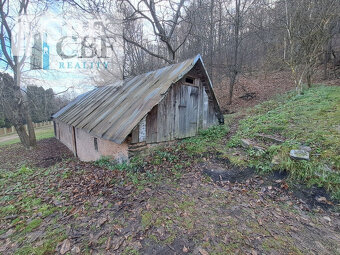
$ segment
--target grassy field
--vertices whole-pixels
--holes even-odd
[[[52,137],[54,136],[54,131],[53,126],[50,126],[46,127],[36,128],[35,131],[36,136],[37,140],[39,140]],[[20,140],[16,134],[9,134],[11,135],[0,136],[0,146],[8,145],[18,143],[20,142]],[[7,137],[11,137],[8,141]],[[4,140],[6,141],[2,141],[2,139]]]

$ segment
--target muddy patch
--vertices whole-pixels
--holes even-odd
[[[191,241],[185,239],[177,238],[170,244],[162,244],[150,239],[146,239],[142,241],[143,248],[139,251],[142,254],[158,255],[159,254],[178,254],[176,255],[183,254],[192,254],[195,248],[195,244]]]
[[[232,183],[245,181],[246,180],[250,178],[255,174],[255,170],[254,169],[249,167],[247,168],[231,167],[233,168],[223,168],[219,166],[211,166],[213,167],[205,168],[202,173],[208,176],[214,181],[228,181]]]
[[[35,165],[36,167],[40,167],[45,168],[55,165],[57,163],[62,161],[64,159],[60,156],[55,156],[57,157],[48,157],[41,160],[37,163]]]
[[[230,163],[227,159],[214,158],[207,162],[201,163],[200,166],[202,174],[210,177],[214,182],[219,183],[229,182],[232,183],[242,183],[252,179],[254,181],[260,186],[262,191],[266,193],[268,187],[270,187],[270,192],[278,192],[277,196],[280,196],[284,194],[288,195],[289,194],[295,197],[296,199],[301,201],[309,210],[320,208],[324,210],[336,210],[335,205],[339,205],[339,201],[332,200],[329,194],[325,189],[314,186],[310,187],[305,185],[289,181],[289,174],[286,170],[279,171],[275,171],[266,175],[261,175],[260,179],[253,177],[259,177],[256,173],[256,169],[249,167],[241,168]]]
[[[301,200],[307,204],[309,208],[313,208],[320,207],[325,210],[330,209],[334,207],[334,205],[339,204],[339,201],[332,201],[329,194],[327,192],[324,188],[315,187],[315,186],[311,187],[307,187],[303,185],[299,184],[295,184],[291,189],[295,197],[296,197]]]

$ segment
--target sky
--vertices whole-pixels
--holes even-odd
[[[23,75],[22,82],[22,87],[33,84],[47,89],[51,88],[57,93],[68,90],[67,91],[78,95],[94,88],[96,78],[99,72],[107,70],[115,69],[111,60],[112,54],[107,46],[108,42],[97,23],[97,21],[92,19],[87,19],[85,23],[77,17],[65,17],[60,7],[53,6],[39,17],[34,28],[30,22],[35,19],[33,15],[28,15],[26,21],[28,22],[22,22],[23,26],[19,27],[19,22],[15,22],[12,32],[13,36],[12,42],[16,41],[21,43],[20,51],[14,47],[7,50],[10,52],[21,57],[26,53],[27,58],[22,70]],[[94,45],[96,51],[100,52],[99,57],[94,57],[93,50],[83,46],[84,43]],[[0,70],[5,71],[6,66],[4,62],[0,62]],[[32,62],[35,57],[36,61],[36,69],[32,69]],[[39,47],[39,50],[32,51],[32,46]],[[5,72],[12,73],[9,68]]]

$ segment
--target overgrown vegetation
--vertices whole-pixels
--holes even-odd
[[[47,176],[51,169],[47,170],[36,168],[32,168],[24,165],[15,171],[8,171],[0,169],[0,185],[3,189],[0,198],[0,219],[5,219],[9,220],[9,225],[11,226],[12,232],[5,229],[1,230],[0,234],[9,233],[8,236],[12,241],[23,245],[15,254],[54,254],[56,243],[66,238],[62,227],[57,228],[53,226],[48,227],[44,235],[38,235],[41,241],[39,245],[34,246],[27,240],[27,236],[31,236],[37,229],[44,225],[52,219],[57,220],[61,211],[65,211],[65,207],[58,207],[52,204],[47,203],[40,198],[39,195],[31,192],[37,187],[33,181],[38,175],[40,179],[43,175]],[[56,190],[50,189],[49,193],[57,196]]]
[[[252,165],[262,172],[267,172],[275,170],[287,170],[290,174],[291,179],[305,182],[309,185],[316,185],[324,187],[331,192],[334,198],[340,199],[340,87],[329,87],[317,86],[312,89],[307,91],[302,95],[297,95],[290,93],[280,98],[263,103],[257,106],[249,111],[249,117],[241,121],[239,129],[229,142],[228,147],[234,147],[241,146],[241,138],[249,138],[258,142],[266,146],[265,142],[259,139],[258,134],[264,134],[277,135],[285,139],[284,143],[277,145],[270,145],[265,152],[256,151],[252,149],[247,150],[248,158],[246,163]],[[312,148],[310,161],[300,161],[291,159],[289,155],[290,150],[297,149],[303,145],[308,146]]]
[[[182,144],[182,148],[191,155],[197,154],[201,155],[209,151],[215,151],[219,148],[221,147],[221,139],[223,139],[228,132],[229,130],[228,126],[224,125],[218,125],[205,130],[201,130],[198,136],[197,136],[183,140]]]

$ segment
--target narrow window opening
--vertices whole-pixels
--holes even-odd
[[[186,83],[190,84],[194,84],[194,79],[190,77],[186,77],[185,80]]]
[[[97,152],[98,150],[98,143],[97,138],[94,138],[94,147]]]

